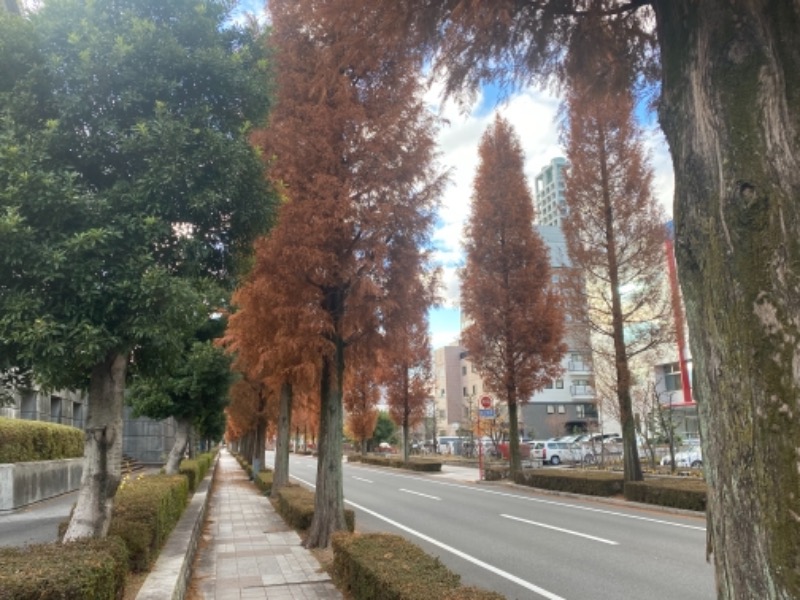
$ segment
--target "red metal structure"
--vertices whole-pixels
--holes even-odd
[[[677,269],[674,251],[674,246],[671,237],[667,237],[665,241],[665,248],[671,291],[671,299],[676,330],[676,341],[677,343],[684,404],[693,404],[693,401],[686,358],[685,332],[683,310],[677,275]]]

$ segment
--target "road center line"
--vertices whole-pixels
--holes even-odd
[[[478,566],[531,591],[548,600],[565,600],[564,598],[537,586],[512,574],[502,570],[422,533],[401,524],[387,517],[353,502],[345,500],[345,503],[356,508],[401,530],[406,532]],[[313,488],[315,485],[296,476],[291,477]]]
[[[434,496],[402,488],[400,488],[399,491],[431,499],[439,501],[441,501],[441,498],[439,497]]]
[[[375,483],[371,480],[367,479],[356,476],[351,477],[356,480],[372,484],[373,483]]]
[[[611,545],[618,545],[618,542],[590,535],[541,523],[505,514],[500,514],[501,517],[536,526],[564,533],[585,538],[588,539]]]

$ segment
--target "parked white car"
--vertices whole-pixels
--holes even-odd
[[[534,441],[530,442],[532,450],[531,457],[535,460],[541,460],[543,464],[548,463],[555,466],[564,463],[587,463],[591,464],[595,462],[595,457],[590,448],[579,444],[561,441],[547,440],[543,441]]]
[[[679,467],[702,467],[703,463],[702,456],[702,451],[700,446],[691,446],[686,450],[675,453],[675,465]],[[669,454],[668,454],[661,459],[661,466],[668,466],[672,463]]]

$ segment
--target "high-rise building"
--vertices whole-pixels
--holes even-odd
[[[559,227],[566,212],[564,172],[568,165],[566,158],[558,157],[551,160],[549,164],[542,169],[535,179],[534,186],[535,221],[538,225]]]

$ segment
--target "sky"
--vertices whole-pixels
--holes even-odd
[[[442,269],[441,306],[430,311],[430,337],[434,349],[456,341],[460,331],[459,288],[457,269],[463,265],[462,231],[469,212],[472,184],[478,164],[478,147],[482,134],[498,113],[511,123],[520,139],[525,157],[525,173],[531,190],[536,174],[554,158],[566,155],[559,142],[558,120],[559,98],[547,92],[531,88],[520,90],[499,104],[493,89],[486,89],[467,113],[453,102],[441,104],[440,93],[441,87],[433,84],[427,93],[426,103],[446,121],[438,133],[441,167],[450,171],[450,182],[443,195],[434,237],[434,263]],[[674,188],[672,167],[666,144],[653,115],[642,109],[637,113],[646,132],[646,144],[654,171],[654,192],[668,215],[672,215],[672,199]],[[263,17],[264,0],[240,0],[237,13],[251,12]]]
[[[500,104],[490,91],[476,102],[474,109],[466,115],[452,103],[441,106],[436,88],[430,91],[428,100],[449,123],[440,130],[438,138],[442,166],[451,169],[451,182],[443,196],[437,227],[434,237],[436,263],[443,269],[443,305],[430,311],[430,329],[432,346],[437,349],[458,339],[460,324],[458,267],[463,266],[462,231],[469,212],[472,185],[478,163],[478,147],[482,134],[498,113],[511,123],[520,139],[525,157],[525,173],[531,190],[535,176],[554,158],[566,155],[559,142],[558,113],[560,99],[549,93],[530,88],[518,92]],[[672,215],[672,199],[674,186],[671,162],[665,141],[652,116],[648,115],[649,125],[645,125],[646,143],[654,170],[654,192],[668,215]]]

